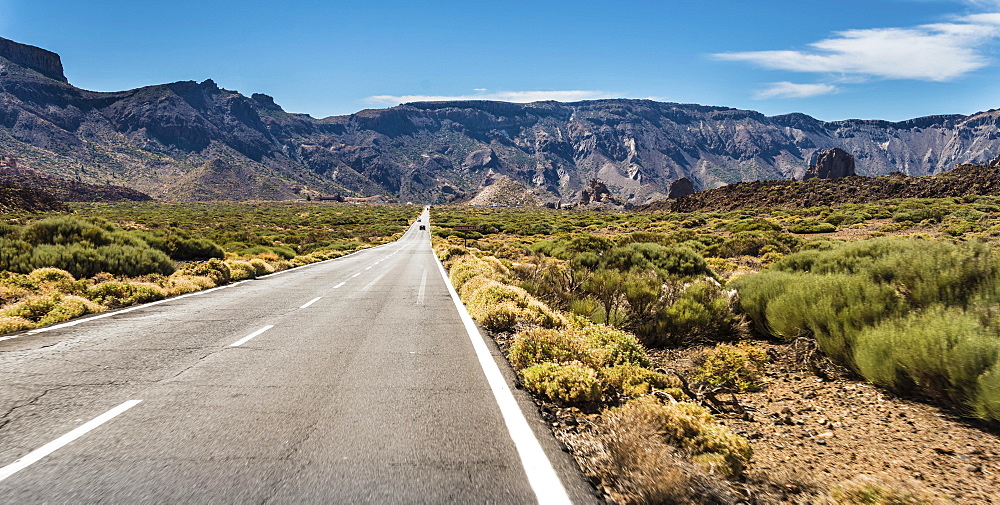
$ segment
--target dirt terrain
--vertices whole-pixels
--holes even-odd
[[[819,369],[805,366],[802,352],[790,345],[761,342],[773,357],[762,374],[766,385],[760,392],[742,393],[737,397],[746,412],[717,415],[719,422],[750,440],[755,452],[745,480],[733,484],[733,489],[743,500],[734,503],[763,504],[806,504],[829,503],[829,489],[847,482],[869,482],[916,494],[931,503],[950,503],[976,505],[1000,504],[1000,434],[919,400],[897,397],[828,364]],[[594,421],[596,414],[543,401],[538,404],[558,437],[571,448],[577,435]],[[659,368],[690,376],[693,360],[702,349],[650,351]]]

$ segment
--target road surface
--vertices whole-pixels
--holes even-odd
[[[505,410],[503,399],[512,374],[492,344],[470,336],[429,246],[426,211],[399,241],[343,257],[218,289],[173,299],[0,342],[0,503],[567,503],[594,503],[596,499],[567,454],[562,452],[526,396],[518,390]],[[489,383],[489,362],[504,375]]]

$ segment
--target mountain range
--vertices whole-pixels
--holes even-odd
[[[592,179],[601,179],[618,200],[638,205],[665,198],[672,182],[686,177],[698,191],[743,181],[801,178],[818,153],[838,146],[855,156],[858,175],[881,175],[896,172],[917,176],[940,173],[961,164],[986,164],[1000,152],[1000,110],[968,115],[941,115],[896,122],[872,120],[822,121],[800,113],[772,116],[734,108],[625,99],[517,104],[491,101],[422,102],[319,119],[285,111],[269,96],[256,93],[249,96],[221,88],[214,81],[184,81],[117,92],[92,92],[69,84],[57,53],[0,38],[0,155],[13,157],[37,171],[82,182],[122,185],[164,200],[214,200],[289,199],[338,194],[349,197],[383,195],[403,201],[446,203],[471,199],[485,183],[503,177],[524,185],[541,202],[576,201]]]

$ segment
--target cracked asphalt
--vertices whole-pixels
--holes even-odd
[[[435,263],[426,233],[413,226],[398,242],[208,293],[177,299],[114,316],[0,342],[0,467],[6,466],[124,402],[141,399],[138,404],[36,462],[0,481],[0,503],[536,503],[536,498],[469,339]],[[529,397],[514,390],[517,402],[574,503],[594,503],[598,501],[570,458],[555,441]],[[510,385],[512,374],[501,357],[497,362]],[[239,346],[232,344],[268,326],[272,326]]]

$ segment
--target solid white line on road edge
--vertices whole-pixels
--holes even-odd
[[[321,299],[323,297],[316,297],[308,302],[301,306],[300,305],[300,309],[303,309],[307,308]]]
[[[264,327],[231,344],[229,347],[237,347],[260,335],[274,327],[273,325],[268,325]]]
[[[131,400],[125,402],[81,426],[31,452],[14,462],[0,469],[0,482],[21,470],[40,460],[64,446],[70,443],[141,402],[143,400]]]
[[[425,266],[422,273],[421,283],[419,287],[417,299],[416,304],[421,306],[424,302],[427,278],[427,270]]]
[[[518,405],[495,361],[492,357],[483,337],[453,287],[443,266],[435,254],[435,259],[453,301],[465,326],[479,361],[488,381],[512,439],[516,447],[529,482],[540,505],[559,504],[572,504],[567,492]]]
[[[345,281],[333,286],[333,289],[337,289],[341,287],[346,284],[346,281]]]

